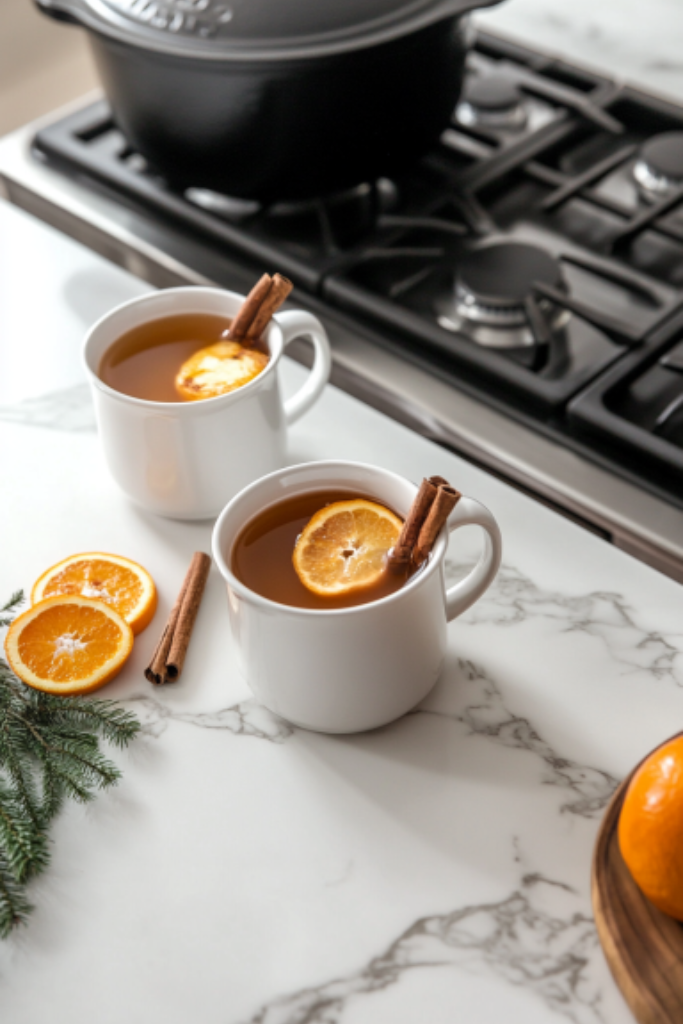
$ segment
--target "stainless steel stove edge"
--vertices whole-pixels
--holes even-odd
[[[600,535],[621,549],[683,583],[683,512],[502,415],[460,391],[396,357],[355,338],[335,339],[335,383],[426,436],[480,465]]]
[[[623,550],[683,583],[683,512],[493,410],[344,326],[334,313],[300,293],[296,303],[321,311],[330,332],[334,351],[333,383],[405,424],[484,467],[597,532]],[[164,244],[152,224],[104,195],[91,191],[36,160],[31,151],[31,140],[44,121],[30,124],[0,140],[0,195],[155,286],[166,287],[182,283],[219,283],[241,290],[253,279],[253,269],[226,257],[208,257],[202,248],[183,237],[176,246]],[[66,112],[52,113],[50,121]],[[294,355],[306,358],[304,349]]]

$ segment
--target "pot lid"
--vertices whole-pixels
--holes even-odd
[[[475,7],[489,6],[501,0],[36,0],[45,12],[62,19],[75,21],[102,34],[153,50],[218,59],[245,60],[286,59],[314,57],[357,49],[388,41],[443,19],[459,15]]]

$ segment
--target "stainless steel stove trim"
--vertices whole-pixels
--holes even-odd
[[[334,357],[333,381],[337,386],[489,470],[605,536],[618,547],[683,583],[683,512],[502,415],[365,338],[360,330],[351,330],[329,309],[304,294],[296,295],[297,304],[311,308],[325,319],[332,341]],[[31,154],[31,140],[40,126],[68,113],[64,109],[0,139],[0,195],[155,286],[165,287],[181,283],[219,283],[243,290],[253,277],[253,268],[236,263],[238,257],[206,253],[206,247],[170,230],[156,228],[153,222],[105,195],[82,186],[39,161]],[[83,98],[71,110],[84,104]]]

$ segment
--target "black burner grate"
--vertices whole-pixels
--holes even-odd
[[[626,456],[638,455],[668,474],[672,487],[679,497],[683,494],[683,313],[679,313],[661,332],[661,339],[667,347],[650,353],[634,352],[623,366],[601,378],[571,404],[568,411],[569,418],[578,429],[604,436],[621,445]]]

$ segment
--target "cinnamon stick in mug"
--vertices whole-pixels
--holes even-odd
[[[388,567],[396,572],[405,568],[411,563],[414,549],[424,522],[436,497],[439,486],[448,482],[442,477],[434,476],[428,479],[424,478],[407,516],[396,544],[388,555]]]
[[[437,489],[431,481],[424,478],[418,492],[409,511],[398,539],[388,556],[388,567],[395,571],[399,571],[410,564],[414,547],[425,519],[436,496]]]
[[[416,566],[420,566],[426,559],[430,553],[438,535],[461,496],[460,492],[448,484],[444,483],[439,485],[436,495],[432,503],[427,516],[421,528],[418,539],[413,552],[413,560]]]
[[[245,298],[232,322],[227,336],[228,340],[240,341],[246,336],[253,321],[272,286],[272,278],[265,273]]]
[[[245,298],[232,323],[227,336],[228,340],[241,341],[254,341],[261,337],[271,318],[292,291],[293,285],[286,277],[276,273],[272,278],[265,273]]]
[[[264,298],[248,330],[248,340],[258,340],[262,335],[275,312],[279,309],[293,289],[292,281],[277,273],[273,276],[271,286]]]

